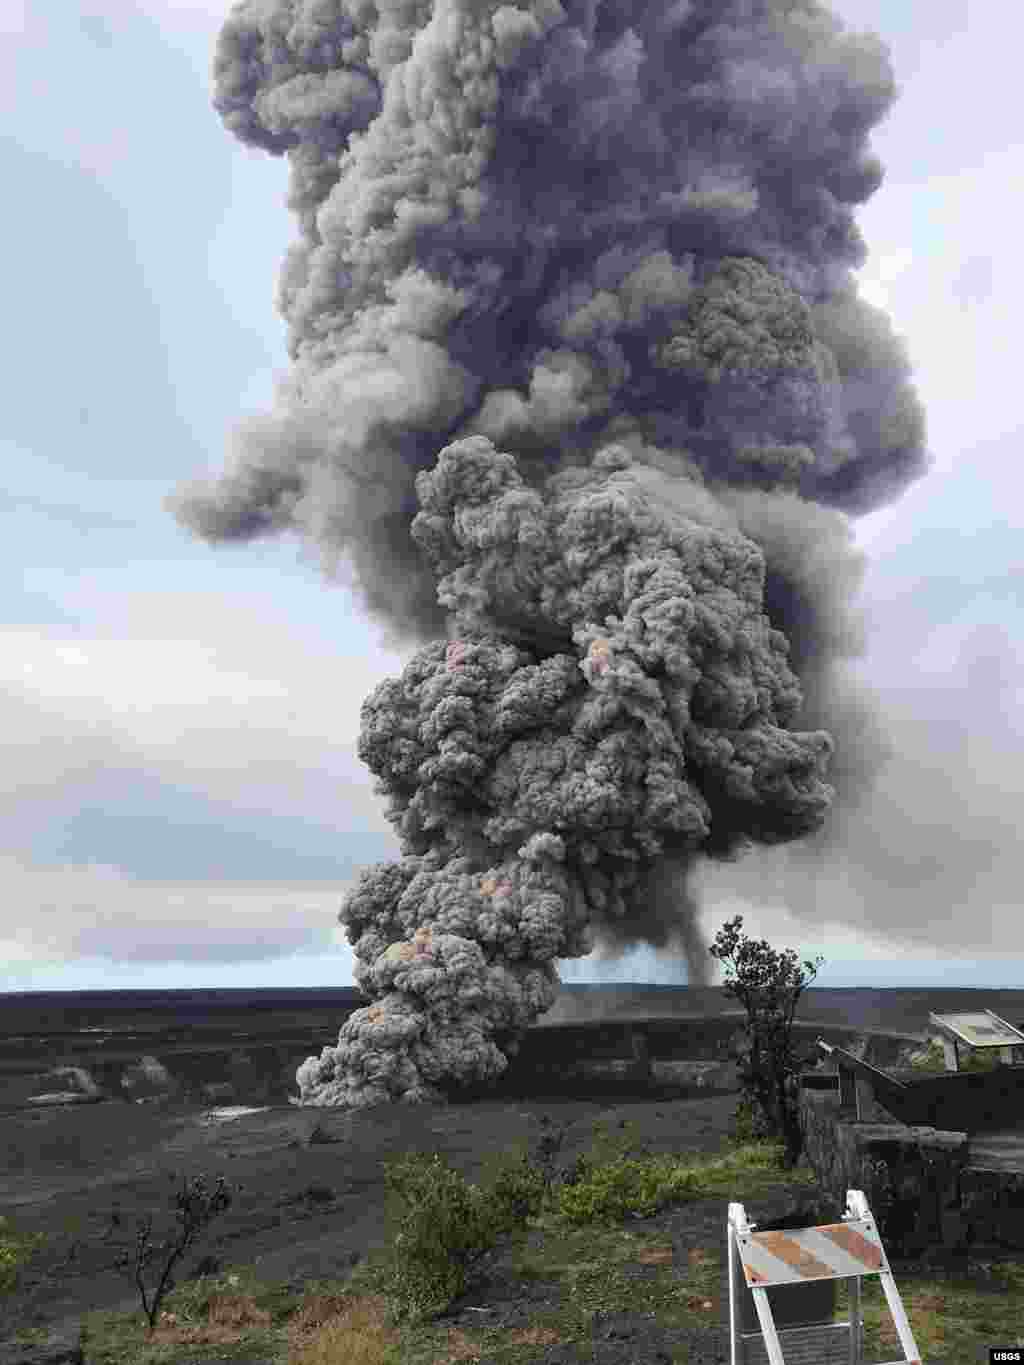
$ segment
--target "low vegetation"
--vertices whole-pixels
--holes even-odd
[[[637,1285],[616,1280],[626,1258],[639,1248],[623,1224],[691,1200],[765,1190],[780,1180],[782,1147],[744,1138],[745,1120],[738,1118],[736,1135],[717,1159],[653,1156],[640,1146],[632,1124],[615,1134],[598,1122],[591,1151],[560,1170],[557,1159],[566,1133],[548,1126],[532,1154],[521,1144],[489,1159],[480,1183],[470,1184],[439,1155],[412,1154],[386,1161],[386,1250],[371,1257],[343,1284],[310,1282],[299,1299],[282,1287],[261,1285],[250,1269],[205,1276],[176,1287],[167,1276],[163,1292],[148,1299],[140,1282],[144,1313],[132,1321],[102,1313],[87,1315],[86,1331],[89,1365],[145,1365],[205,1358],[180,1355],[183,1346],[228,1348],[257,1339],[275,1346],[283,1365],[391,1365],[444,1360],[435,1352],[451,1331],[437,1320],[493,1269],[495,1253],[509,1255],[515,1273],[524,1278],[550,1275],[573,1282],[569,1307],[539,1332],[561,1341],[567,1329],[580,1333],[597,1306],[636,1303]],[[718,1256],[708,1253],[705,1282],[689,1297],[700,1304],[696,1321],[705,1324],[718,1295]],[[11,1236],[3,1245],[11,1249],[11,1266],[24,1262],[32,1251]],[[520,1351],[531,1343],[522,1334],[505,1358],[510,1362],[530,1359]],[[665,1312],[674,1298],[662,1285]],[[814,1184],[809,1173],[801,1173],[801,1183]]]
[[[657,1214],[700,1198],[751,1199],[781,1185],[815,1191],[812,1171],[785,1169],[783,1143],[749,1139],[750,1116],[738,1109],[734,1134],[717,1157],[653,1155],[642,1148],[631,1126],[615,1133],[597,1123],[590,1152],[561,1167],[558,1159],[565,1131],[548,1126],[532,1153],[520,1145],[490,1159],[478,1183],[468,1183],[439,1156],[410,1155],[387,1161],[386,1248],[356,1269],[347,1282],[310,1282],[297,1294],[286,1286],[262,1284],[251,1267],[189,1281],[167,1292],[155,1321],[94,1312],[86,1318],[88,1365],[186,1365],[189,1361],[230,1360],[255,1345],[282,1365],[456,1365],[486,1358],[507,1365],[527,1365],[546,1344],[587,1340],[596,1314],[615,1310],[653,1314],[663,1326],[709,1326],[721,1322],[720,1280],[725,1245],[693,1250],[681,1285],[671,1240],[657,1230]],[[1017,1343],[1020,1333],[1011,1310],[1014,1297],[1024,1293],[1024,1266],[973,1267],[967,1282],[903,1279],[900,1287],[923,1357],[958,1365],[986,1342]],[[496,1271],[521,1285],[533,1279],[558,1283],[558,1302],[537,1310],[525,1327],[452,1324],[452,1306]],[[891,1358],[898,1346],[881,1289],[871,1280],[864,1282],[865,1343],[869,1358]],[[641,1232],[632,1230],[634,1216],[656,1219]],[[636,1266],[647,1266],[651,1278],[637,1279]],[[32,1251],[20,1246],[7,1265]],[[8,1252],[18,1240],[9,1234],[3,1245]]]
[[[205,1176],[200,1175],[191,1181],[184,1181],[174,1200],[180,1225],[173,1238],[155,1247],[151,1242],[153,1222],[151,1214],[138,1222],[134,1254],[125,1251],[116,1261],[118,1268],[130,1272],[139,1291],[150,1334],[154,1331],[163,1299],[174,1288],[173,1271],[175,1266],[214,1218],[232,1204],[232,1193],[221,1177],[212,1192],[207,1194]],[[146,1272],[155,1257],[159,1268],[155,1283],[147,1293]]]
[[[18,1233],[9,1218],[0,1216],[0,1296],[11,1293],[17,1286],[19,1268],[31,1255],[34,1249],[46,1240],[41,1233],[33,1238]]]
[[[994,1070],[1000,1063],[1000,1057],[994,1049],[967,1049],[959,1054],[959,1071],[964,1072],[988,1072]],[[941,1042],[934,1038],[929,1040],[928,1046],[911,1064],[912,1068],[919,1071],[940,1073],[947,1070],[944,1051]]]

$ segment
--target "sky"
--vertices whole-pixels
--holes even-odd
[[[335,914],[359,867],[400,852],[356,749],[362,698],[405,663],[341,587],[324,582],[314,557],[292,538],[213,547],[189,536],[163,506],[167,494],[198,471],[220,469],[230,428],[244,415],[267,410],[288,360],[274,297],[280,261],[297,234],[285,202],[288,164],[233,140],[210,105],[212,47],[228,5],[199,0],[8,0],[0,9],[0,182],[6,187],[3,369],[0,616],[0,803],[0,991],[352,985],[351,956]],[[709,870],[702,922],[708,937],[736,913],[749,935],[824,961],[814,985],[1024,987],[1024,650],[1024,522],[1014,342],[1023,293],[1016,249],[1024,141],[1016,71],[1024,18],[1004,6],[970,7],[947,0],[842,0],[831,7],[850,28],[871,28],[889,44],[902,95],[870,142],[887,169],[884,184],[857,216],[871,253],[858,278],[863,296],[887,310],[907,344],[935,467],[895,504],[855,523],[869,560],[862,596],[869,648],[855,668],[883,700],[897,753],[860,838],[899,834],[900,882],[935,902],[910,939],[882,937],[889,887],[838,878],[810,925],[774,894],[768,861],[740,898]],[[641,949],[617,961],[563,963],[564,980],[686,982],[678,964]]]

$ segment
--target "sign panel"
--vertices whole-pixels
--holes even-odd
[[[942,1014],[930,1013],[929,1018],[943,1033],[971,1047],[1001,1047],[1024,1046],[1024,1034],[991,1011],[984,1011]]]
[[[872,1219],[857,1219],[808,1229],[743,1233],[737,1234],[736,1245],[747,1285],[751,1288],[763,1288],[818,1279],[858,1276],[889,1270],[884,1250]]]

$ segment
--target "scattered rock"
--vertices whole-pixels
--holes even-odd
[[[330,1134],[318,1121],[311,1130],[307,1142],[308,1145],[319,1145],[340,1143],[344,1140],[339,1136]]]
[[[335,1193],[330,1187],[323,1185],[311,1184],[297,1193],[290,1193],[283,1195],[276,1201],[279,1206],[301,1204],[299,1203],[316,1204],[332,1203],[335,1199]]]

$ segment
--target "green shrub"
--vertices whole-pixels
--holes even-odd
[[[734,1116],[733,1131],[726,1145],[731,1149],[735,1150],[755,1144],[774,1141],[776,1135],[772,1124],[768,1122],[763,1112],[748,1096],[744,1095],[739,1101]]]
[[[430,1157],[414,1153],[384,1162],[387,1193],[386,1221],[393,1238],[387,1260],[378,1268],[374,1286],[387,1297],[393,1321],[423,1320],[444,1311],[453,1299],[464,1293],[483,1259],[518,1216],[523,1201],[517,1198],[519,1174],[511,1176],[494,1201],[486,1192],[467,1183],[438,1153]]]
[[[942,1046],[935,1040],[930,1040],[928,1046],[923,1055],[919,1055],[911,1064],[911,1069],[930,1072],[940,1072],[945,1070],[944,1052]]]
[[[512,1232],[540,1213],[546,1200],[551,1184],[551,1177],[534,1163],[525,1151],[517,1151],[513,1154],[505,1153],[484,1165],[487,1176],[484,1186],[485,1194],[489,1202],[494,1226],[505,1232]]]
[[[45,1239],[42,1233],[30,1237],[20,1236],[11,1229],[8,1218],[0,1217],[0,1294],[12,1293],[17,1287],[20,1267],[25,1263],[35,1248]]]
[[[629,1215],[650,1216],[666,1205],[695,1196],[700,1176],[669,1158],[640,1159],[621,1157],[609,1163],[588,1167],[580,1180],[574,1184],[561,1186],[555,1197],[556,1212],[569,1223],[578,1225],[594,1221],[620,1221]]]
[[[971,1049],[966,1056],[961,1055],[959,1066],[961,1071],[968,1072],[989,1072],[995,1069],[1000,1063],[999,1055],[994,1051],[985,1051]]]
[[[735,1163],[763,1171],[780,1166],[784,1149],[776,1142],[747,1143],[732,1157],[695,1168],[669,1156],[653,1156],[638,1143],[635,1124],[622,1122],[617,1132],[597,1121],[591,1152],[578,1158],[568,1171],[556,1172],[553,1160],[565,1133],[544,1131],[533,1161],[521,1144],[485,1161],[482,1185],[471,1185],[439,1155],[411,1154],[385,1161],[387,1249],[371,1255],[352,1279],[364,1290],[384,1297],[391,1323],[425,1320],[446,1310],[453,1300],[464,1294],[499,1240],[522,1231],[529,1220],[546,1212],[573,1225],[651,1215],[667,1205],[700,1197],[705,1187],[726,1193],[735,1183]]]
[[[389,1244],[386,1254],[367,1264],[359,1278],[387,1300],[392,1322],[423,1320],[444,1311],[454,1299],[465,1293],[486,1257],[502,1239],[519,1232],[547,1206],[558,1203],[554,1190],[567,1187],[574,1174],[556,1172],[554,1160],[564,1140],[565,1128],[553,1130],[545,1124],[533,1160],[521,1143],[485,1161],[482,1185],[472,1186],[439,1155],[412,1154],[385,1162],[386,1210]],[[612,1137],[601,1124],[595,1124],[595,1145],[602,1154],[625,1161],[627,1152],[636,1148],[634,1125]],[[666,1177],[647,1172],[632,1175],[619,1203],[633,1199],[649,1209]],[[594,1158],[577,1164],[576,1175],[602,1169]],[[604,1201],[610,1207],[615,1200],[606,1195]]]
[[[21,1259],[19,1250],[4,1236],[0,1241],[0,1292],[8,1292],[16,1286],[17,1268]]]
[[[724,1156],[698,1163],[669,1156],[619,1154],[606,1161],[595,1160],[593,1156],[580,1158],[577,1181],[564,1183],[553,1193],[551,1201],[555,1215],[576,1226],[593,1221],[616,1222],[632,1215],[647,1217],[670,1205],[701,1198],[711,1194],[726,1194],[735,1187],[738,1168],[746,1173],[770,1173],[785,1169],[785,1143],[770,1139],[744,1140],[732,1139]]]

